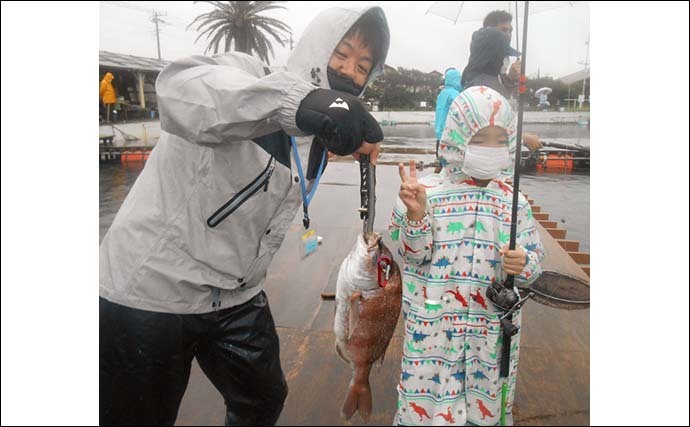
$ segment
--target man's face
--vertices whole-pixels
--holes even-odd
[[[512,34],[513,29],[512,25],[510,21],[506,21],[497,25],[495,28],[502,32],[506,35],[508,40],[510,41]]]
[[[351,78],[355,84],[361,86],[365,85],[373,64],[372,53],[370,48],[364,45],[363,40],[359,33],[355,33],[352,37],[341,40],[331,55],[328,66],[341,75]]]

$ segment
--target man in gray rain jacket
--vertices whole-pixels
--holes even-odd
[[[328,150],[340,155],[377,154],[383,131],[358,98],[370,82],[382,72],[389,44],[389,29],[382,9],[376,7],[360,10],[333,8],[318,15],[303,34],[284,71],[271,72],[260,60],[237,51],[214,57],[195,56],[173,62],[161,72],[156,83],[162,130],[161,137],[100,245],[100,423],[118,425],[173,425],[185,390],[193,357],[225,399],[227,425],[273,425],[278,420],[288,388],[280,364],[278,338],[263,287],[266,271],[296,213],[302,208],[302,195],[290,138],[295,135],[302,164],[307,165],[307,179],[313,179]]]

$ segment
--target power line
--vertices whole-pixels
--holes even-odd
[[[133,4],[128,2],[120,1],[103,1],[102,3],[109,5],[120,7],[141,12],[146,13],[152,13],[153,11],[154,10],[150,9]]]
[[[167,16],[167,12],[152,9],[128,2],[120,1],[105,1],[102,3],[109,5],[123,8],[139,12],[145,13],[150,15],[150,21],[154,24],[155,28],[154,29],[156,38],[158,59],[162,59],[161,53],[160,40],[161,26],[165,25],[169,25],[180,28],[186,29],[186,26],[177,19],[171,20],[164,20],[160,18]]]

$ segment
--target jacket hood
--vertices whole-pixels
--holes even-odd
[[[443,136],[439,146],[439,158],[447,171],[462,179],[469,178],[461,171],[468,142],[482,129],[491,126],[496,126],[504,128],[508,134],[509,150],[511,161],[510,166],[502,170],[501,174],[498,179],[504,179],[513,175],[516,146],[516,117],[507,99],[494,90],[485,86],[475,86],[465,90],[458,95],[450,108],[447,125],[448,131]]]
[[[456,69],[451,69],[446,72],[444,84],[447,87],[451,87],[459,91],[461,90],[461,76],[460,72]]]
[[[485,74],[492,76],[499,76],[503,64],[504,58],[509,54],[510,48],[509,42],[506,36],[500,31],[494,28],[487,27],[476,31],[473,34],[470,47],[470,56],[468,64],[464,70],[462,78],[464,82],[470,82],[476,75]],[[463,83],[463,87],[467,85]]]
[[[383,72],[385,62],[388,51],[390,40],[389,28],[383,10],[379,7],[374,7],[355,9],[337,7],[321,12],[307,27],[290,57],[287,64],[288,71],[292,72],[321,88],[330,89],[327,73],[327,67],[331,56],[337,45],[358,19],[366,14],[372,14],[379,23],[379,27],[383,41],[383,56],[377,59],[359,96],[363,93],[367,85]]]

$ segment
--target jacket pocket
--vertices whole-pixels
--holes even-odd
[[[256,193],[263,188],[264,192],[268,190],[268,185],[272,174],[275,168],[275,159],[271,156],[264,170],[250,183],[233,196],[229,201],[224,204],[209,217],[206,222],[209,227],[214,228],[240,207]]]

